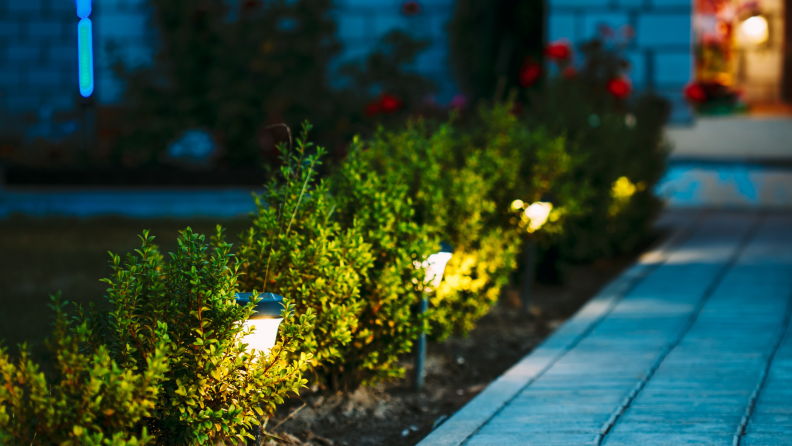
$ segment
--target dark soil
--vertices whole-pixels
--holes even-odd
[[[536,285],[533,289],[535,298],[529,315],[523,315],[516,290],[507,290],[498,306],[479,322],[478,326],[466,339],[454,338],[440,344],[430,343],[427,364],[427,378],[424,390],[418,393],[412,389],[412,362],[407,360],[403,365],[408,370],[405,379],[358,391],[348,396],[336,395],[316,389],[303,392],[302,397],[290,400],[269,423],[266,430],[283,440],[275,443],[290,445],[335,445],[362,446],[385,445],[402,446],[415,445],[437,426],[454,413],[529,352],[566,319],[570,317],[607,282],[621,272],[630,263],[631,257],[563,268],[564,285]]]

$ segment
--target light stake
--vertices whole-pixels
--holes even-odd
[[[424,268],[426,272],[425,283],[429,284],[424,290],[423,297],[419,305],[419,314],[422,315],[427,312],[429,303],[428,294],[436,290],[442,281],[444,271],[447,264],[453,255],[453,249],[446,243],[441,243],[441,249],[439,252],[432,254],[422,263],[416,262],[416,266]],[[419,335],[416,348],[415,371],[415,386],[416,390],[421,390],[424,384],[426,355],[426,333],[422,330]]]

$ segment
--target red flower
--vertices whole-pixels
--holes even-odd
[[[259,5],[259,1],[257,0],[245,0],[242,5],[242,9],[245,11],[249,11],[253,10],[258,9]]]
[[[576,70],[574,69],[575,68],[570,66],[565,68],[562,72],[562,76],[567,79],[571,79],[575,77],[577,74]]]
[[[461,94],[456,94],[449,103],[449,106],[454,109],[461,109],[465,107],[467,103],[467,97]]]
[[[523,104],[517,101],[512,104],[512,108],[510,110],[510,114],[515,115],[515,116],[520,114],[523,110]]]
[[[377,102],[372,102],[367,105],[365,109],[365,114],[370,117],[372,117],[380,113],[381,111],[381,107],[379,103]]]
[[[635,37],[635,31],[633,27],[631,25],[627,24],[628,25],[623,25],[621,28],[621,33],[623,37],[627,40],[630,40]]]
[[[386,113],[393,113],[399,111],[403,106],[403,102],[398,98],[392,95],[388,94],[384,94],[381,98],[379,105],[381,112]]]
[[[621,77],[612,79],[607,83],[607,90],[617,99],[621,99],[625,98],[631,94],[632,86],[628,78]]]
[[[540,64],[528,58],[523,64],[520,69],[519,76],[519,83],[524,87],[529,87],[535,84],[541,78],[542,72],[542,68]]]
[[[603,23],[598,25],[598,33],[603,37],[607,39],[613,37],[615,33],[613,29],[613,28],[608,25]]]
[[[571,55],[571,50],[569,45],[565,42],[556,42],[549,44],[545,50],[545,56],[551,59],[560,61],[564,61],[569,59]]]
[[[684,92],[685,97],[691,102],[700,103],[706,102],[707,98],[707,95],[704,89],[700,84],[696,83],[692,83],[685,87]]]
[[[421,11],[421,6],[418,2],[413,0],[409,0],[404,2],[401,7],[401,11],[403,15],[408,16],[413,16],[418,15]]]

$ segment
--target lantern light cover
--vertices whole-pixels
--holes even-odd
[[[541,228],[546,223],[553,208],[552,203],[546,202],[535,202],[526,208],[524,212],[525,217],[529,219],[528,226],[528,232],[534,232]]]
[[[243,342],[247,344],[249,348],[268,355],[271,349],[275,346],[279,327],[282,320],[281,311],[283,308],[283,297],[270,293],[263,293],[259,295],[260,300],[256,304],[255,311],[244,324],[245,328],[252,328],[253,332],[244,337]],[[237,293],[236,298],[237,304],[244,306],[250,302],[251,293]]]

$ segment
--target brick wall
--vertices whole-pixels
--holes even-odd
[[[38,114],[50,114],[54,111],[72,109],[78,94],[77,79],[77,63],[76,30],[78,20],[74,2],[70,0],[0,0],[0,116],[19,116],[27,113]]]
[[[0,0],[0,116],[7,125],[27,113],[37,116],[39,120],[49,119],[54,112],[74,110],[78,96],[76,29],[78,20],[74,0]],[[431,40],[432,46],[419,57],[416,68],[436,81],[440,89],[439,100],[448,100],[456,92],[448,70],[445,25],[451,14],[453,0],[422,0],[422,13],[415,17],[404,17],[401,13],[402,0],[337,0],[336,16],[339,26],[339,37],[345,46],[339,62],[363,56],[372,49],[378,38],[394,28],[401,28]],[[112,74],[107,46],[111,42],[118,45],[119,55],[131,64],[146,64],[151,62],[157,36],[148,23],[149,13],[146,0],[94,0],[91,17],[94,27],[95,99],[101,104],[114,104],[120,100],[122,86]]]
[[[548,37],[550,41],[565,38],[577,44],[595,37],[599,25],[604,24],[616,29],[624,25],[630,25],[636,30],[636,36],[629,45],[625,54],[632,64],[631,78],[636,89],[651,89],[670,99],[674,106],[672,120],[679,122],[689,121],[692,115],[682,96],[682,88],[693,78],[692,36],[691,32],[692,0],[548,0]]]

